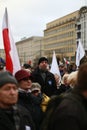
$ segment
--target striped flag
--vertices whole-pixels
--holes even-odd
[[[8,17],[7,9],[6,7],[5,12],[3,19],[2,28],[3,42],[5,51],[6,59],[6,70],[10,71],[14,76],[15,73],[16,72],[21,68],[20,65],[20,64],[17,51],[16,46],[12,37],[11,33],[11,29],[10,29]]]
[[[71,63],[65,58],[64,57],[64,61],[66,65]]]

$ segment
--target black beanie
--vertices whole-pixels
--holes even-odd
[[[48,59],[45,57],[41,57],[38,62],[38,66],[42,61],[47,61],[48,63]]]
[[[8,83],[12,83],[17,85],[18,84],[17,81],[13,75],[8,71],[4,71],[0,72],[0,87],[2,87],[4,85]]]

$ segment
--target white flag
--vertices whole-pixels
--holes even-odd
[[[6,59],[6,70],[10,71],[12,74],[16,74],[14,73],[19,70],[20,69],[21,69],[20,63],[19,60],[17,51],[16,46],[12,37],[10,28],[9,24],[8,17],[7,9],[5,9],[5,13],[3,19],[2,30],[3,38],[3,42],[5,51]]]
[[[61,77],[58,64],[57,61],[55,53],[55,52],[54,50],[53,54],[51,67],[50,72],[54,74],[58,74],[60,77],[61,79]]]
[[[85,51],[82,45],[81,40],[79,40],[79,41],[76,53],[76,65],[78,68],[80,64],[80,60],[84,57],[85,53]]]

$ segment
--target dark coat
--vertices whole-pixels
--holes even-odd
[[[70,86],[65,86],[64,84],[60,84],[60,86],[56,88],[58,89],[55,91],[55,95],[59,95],[65,92],[71,91],[72,90]]]
[[[40,104],[41,106],[42,98],[43,97],[39,96],[37,97],[33,95],[30,93],[23,92],[19,92],[18,104],[19,104],[26,108],[30,113],[35,124],[36,128],[36,130],[39,130],[40,125],[43,118],[43,114]]]
[[[72,91],[71,93],[68,93],[67,97],[64,99],[63,100],[57,108],[54,115],[53,116],[51,120],[50,118],[49,124],[49,128],[45,130],[86,130],[87,128],[87,99],[86,99],[81,95]]]
[[[57,88],[56,86],[56,82],[53,74],[48,71],[45,72],[46,76],[45,81],[43,79],[41,75],[41,72],[38,66],[32,73],[32,81],[34,82],[38,82],[41,86],[41,92],[46,94],[46,95],[50,97],[50,96],[54,95],[55,92]]]
[[[15,124],[14,122],[13,113],[11,109],[8,114],[6,111],[8,110],[0,109],[0,130],[16,130]],[[25,129],[27,125],[29,128],[30,126],[31,130],[35,130],[35,127],[32,120],[31,116],[25,108],[21,106],[17,106],[17,111],[19,116],[20,122],[20,126],[19,130],[27,130]]]

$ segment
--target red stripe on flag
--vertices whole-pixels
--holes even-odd
[[[12,74],[13,72],[13,65],[10,53],[11,48],[10,43],[9,34],[9,30],[7,28],[2,31],[3,35],[4,46],[6,57],[6,70],[9,70]]]

